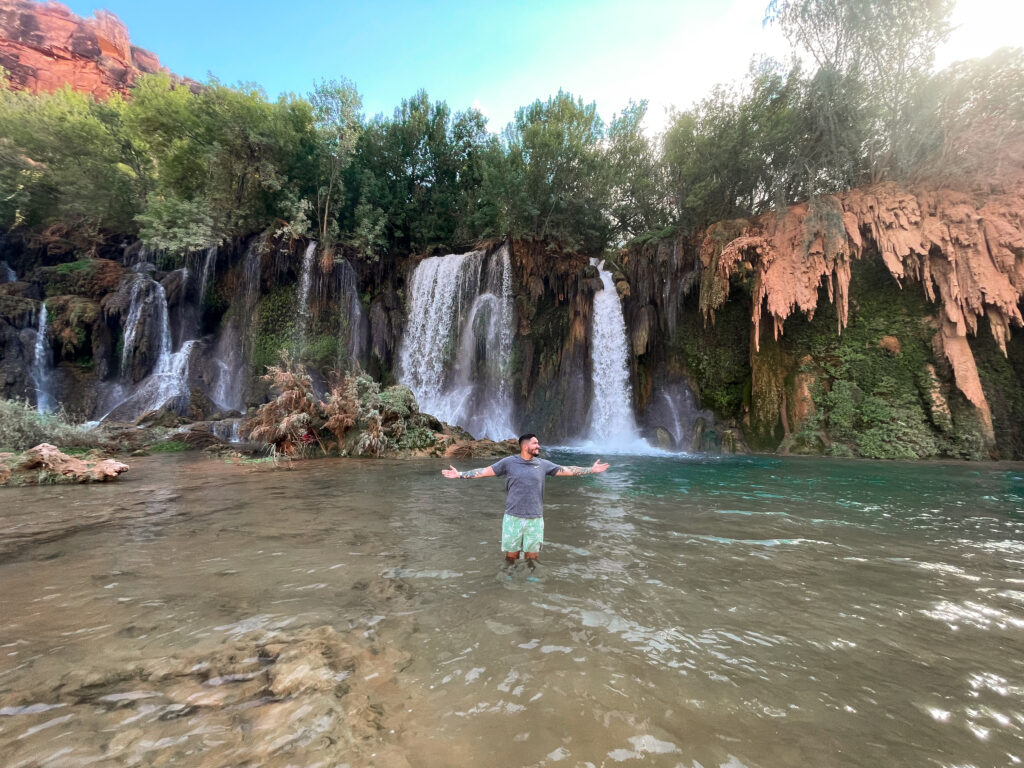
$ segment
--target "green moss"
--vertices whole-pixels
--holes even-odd
[[[657,230],[653,230],[640,234],[627,243],[625,247],[628,249],[638,247],[648,243],[658,243],[664,240],[672,238],[678,234],[679,230],[678,226],[671,226],[666,228]]]
[[[95,263],[87,259],[80,259],[75,261],[63,263],[55,266],[53,270],[56,274],[63,275],[68,275],[77,272],[87,271],[92,272],[95,268]]]
[[[750,334],[749,307],[744,301],[729,301],[718,309],[714,323],[705,325],[700,313],[692,311],[685,314],[669,344],[672,356],[681,357],[696,388],[702,407],[710,408],[724,418],[742,418],[744,406],[750,404],[751,373],[749,359],[749,338]]]
[[[148,451],[155,453],[164,453],[181,452],[189,450],[190,446],[185,442],[174,440],[169,441],[148,446]]]
[[[338,355],[338,336],[323,334],[314,337],[307,342],[301,356],[305,361],[317,367],[327,367],[335,365]]]
[[[259,374],[278,360],[280,350],[286,350],[295,353],[297,344],[297,312],[295,291],[292,286],[279,286],[270,294],[264,297],[257,306],[256,334],[253,340],[253,360],[254,370]]]
[[[804,367],[819,380],[811,392],[817,414],[802,430],[800,440],[809,440],[812,433],[823,428],[833,442],[829,453],[889,459],[971,455],[962,437],[947,434],[931,419],[929,397],[932,382],[926,367],[933,359],[931,340],[935,330],[924,319],[939,309],[927,302],[919,285],[911,284],[903,291],[879,261],[867,259],[853,261],[849,325],[838,335],[837,308],[821,295],[813,323],[796,316],[787,320],[783,342],[794,360],[811,360]],[[885,336],[895,337],[900,345],[898,353],[885,348],[880,343]]]
[[[977,337],[970,340],[985,395],[991,410],[997,450],[1002,459],[1024,459],[1024,356],[1024,335],[1019,330],[1011,338],[1007,345],[1007,355],[1004,356],[991,334],[987,317],[979,323]],[[957,430],[958,412],[954,409],[954,430]]]
[[[96,261],[88,259],[81,259],[76,261],[64,263],[51,267],[40,268],[39,273],[44,285],[45,295],[49,297],[64,295],[86,295],[90,293],[90,282],[96,270]]]

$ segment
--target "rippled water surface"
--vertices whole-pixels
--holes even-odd
[[[445,481],[440,460],[404,462],[315,461],[285,469],[231,465],[210,459],[170,456],[143,459],[112,485],[7,490],[0,504],[0,766],[77,765],[682,766],[986,766],[1019,764],[1024,754],[1024,470],[1015,465],[911,464],[760,458],[616,457],[605,476],[548,479],[545,546],[538,575],[502,572],[499,542],[502,480]],[[554,453],[554,461],[585,465],[594,456]]]

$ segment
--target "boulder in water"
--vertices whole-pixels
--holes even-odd
[[[135,420],[134,425],[144,427],[176,427],[181,423],[181,419],[173,409],[166,405],[158,410],[145,412]]]

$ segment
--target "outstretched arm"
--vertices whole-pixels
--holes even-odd
[[[563,466],[556,472],[556,476],[577,476],[601,473],[605,471],[609,468],[609,464],[602,462],[598,459],[591,467]]]
[[[443,476],[449,479],[470,479],[482,477],[494,477],[495,473],[491,466],[486,467],[465,472],[460,472],[450,465],[449,469],[442,470]]]

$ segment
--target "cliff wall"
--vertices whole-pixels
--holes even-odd
[[[715,224],[693,243],[674,236],[631,245],[620,256],[630,289],[626,315],[632,331],[639,393],[644,393],[643,378],[669,370],[683,370],[705,403],[743,426],[750,441],[760,448],[882,456],[963,455],[1021,457],[1019,421],[1024,412],[1020,394],[1021,344],[1010,332],[1023,323],[1019,304],[1024,283],[1024,177],[1019,176],[997,189],[978,196],[954,190],[886,184],[791,207],[780,215]]]
[[[7,70],[11,88],[35,93],[56,91],[68,84],[73,90],[90,93],[97,98],[105,98],[114,91],[126,95],[135,79],[143,73],[169,73],[155,54],[131,44],[126,26],[112,12],[97,10],[93,17],[84,19],[75,15],[64,5],[54,2],[34,2],[30,0],[0,0],[0,66]],[[197,88],[196,83],[175,78]]]

